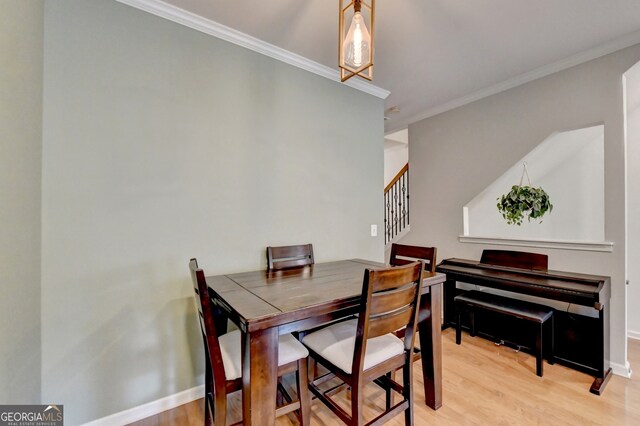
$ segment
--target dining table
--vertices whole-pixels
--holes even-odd
[[[378,269],[387,266],[382,263],[359,259],[349,259],[309,265],[303,267],[275,271],[261,270],[206,277],[211,297],[221,316],[236,324],[242,333],[241,353],[242,371],[242,404],[243,424],[268,426],[275,424],[276,394],[278,375],[278,335],[305,330],[327,322],[358,313],[365,268]],[[445,273],[424,272],[419,312],[419,338],[426,405],[435,410],[442,406],[442,354],[441,333],[442,285],[446,279]]]

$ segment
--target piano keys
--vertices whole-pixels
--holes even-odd
[[[445,259],[438,265],[436,271],[447,274],[447,280],[444,285],[444,327],[455,326],[456,322],[454,296],[464,290],[457,288],[456,281],[526,295],[583,306],[593,309],[593,315],[589,316],[556,309],[554,313],[554,331],[555,359],[559,363],[596,376],[590,391],[598,396],[602,393],[611,375],[609,364],[609,316],[608,307],[610,296],[610,277],[559,271],[548,270],[548,257],[541,254],[501,250],[484,250],[480,261],[460,259]],[[478,333],[492,339],[491,326],[483,333],[481,321]]]

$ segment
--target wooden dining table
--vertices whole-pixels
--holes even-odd
[[[262,270],[207,277],[207,284],[216,307],[242,331],[242,391],[243,421],[245,425],[273,425],[275,420],[278,355],[278,335],[307,329],[331,320],[352,315],[358,311],[365,269],[386,267],[381,263],[357,259],[351,259],[311,265],[299,268],[277,271]],[[442,284],[447,277],[440,273],[425,273],[419,313],[419,339],[422,356],[422,368],[424,380],[425,404],[435,410],[442,406],[442,371],[441,320]]]

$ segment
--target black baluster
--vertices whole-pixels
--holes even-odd
[[[384,224],[385,242],[385,246],[388,242],[388,206],[387,202],[388,196],[388,192],[384,192]]]
[[[397,206],[398,194],[397,181],[394,185],[394,194],[393,203],[394,215],[393,213],[394,226],[393,239],[398,233],[398,215]]]
[[[409,191],[409,173],[408,168],[406,172],[405,172],[407,176],[407,184],[406,182],[407,193],[406,198],[407,198],[406,202],[407,218],[407,225],[410,225],[410,216],[409,218],[410,213],[410,209],[409,200],[410,196]]]
[[[402,195],[401,200],[402,198],[402,205],[405,207],[401,210],[402,216],[402,227],[403,231],[404,229],[407,225],[405,221],[406,211],[406,204],[405,200],[406,194],[404,188],[404,181],[406,172],[402,174],[402,180],[401,178],[402,184]]]
[[[396,184],[396,200],[395,198],[396,204],[396,236],[399,235],[399,234],[401,230],[400,225],[401,225],[400,220],[401,208],[400,187],[400,181],[397,181]]]

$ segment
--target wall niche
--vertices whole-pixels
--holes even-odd
[[[476,242],[532,246],[555,247],[559,244],[568,245],[575,243],[576,248],[610,251],[612,244],[604,242],[604,124],[578,129],[553,133],[463,207],[464,233],[459,239],[464,242]],[[520,183],[525,162],[532,185],[543,188],[549,195],[554,210],[544,215],[541,222],[524,220],[521,225],[509,225],[497,210],[497,199],[508,192],[512,186]],[[522,184],[528,184],[526,175]]]

